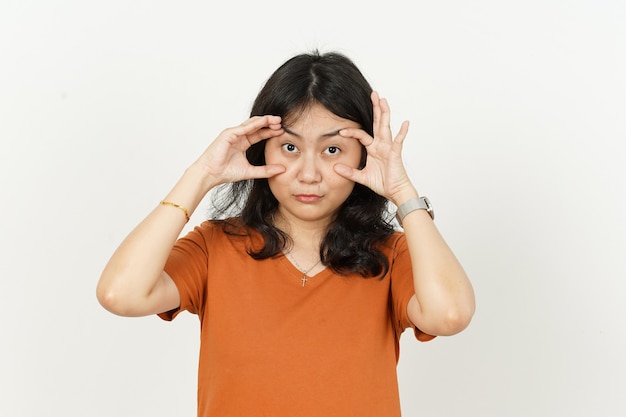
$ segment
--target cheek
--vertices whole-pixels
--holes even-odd
[[[343,204],[348,198],[352,192],[355,186],[354,182],[344,179],[338,184],[331,186],[335,191],[335,199],[338,204]]]
[[[273,140],[271,139],[267,140],[264,151],[264,157],[266,164],[272,164],[276,162],[277,153],[276,146]]]
[[[362,145],[360,151],[359,162],[357,167],[358,169],[362,169],[365,167],[367,158],[367,152],[365,147],[363,146]]]
[[[274,158],[274,163],[278,163],[286,167],[287,169],[285,172],[271,177],[267,179],[270,190],[275,197],[288,193],[293,184],[295,180],[289,166],[284,164],[278,158]]]
[[[354,187],[354,182],[338,174],[334,170],[331,166],[330,169],[326,176],[326,181],[329,186],[330,187],[343,193],[350,194],[350,193]],[[345,161],[341,163],[346,163]]]
[[[366,155],[366,151],[364,147],[359,143],[355,143],[349,148],[342,159],[341,163],[352,167],[361,169],[365,164]]]

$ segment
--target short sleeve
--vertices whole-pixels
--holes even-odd
[[[413,328],[416,339],[423,342],[432,340],[436,337],[423,332],[413,325],[408,316],[407,307],[410,300],[415,293],[413,282],[412,266],[407,244],[406,239],[403,233],[397,232],[392,239],[392,254],[390,262],[391,298],[392,296],[394,328],[398,336],[407,328]]]
[[[209,255],[208,247],[214,225],[209,222],[205,222],[195,228],[185,236],[177,240],[169,256],[164,269],[167,274],[171,277],[178,289],[180,300],[180,307],[158,315],[161,319],[171,321],[181,312],[186,310],[193,314],[201,314],[204,307]]]

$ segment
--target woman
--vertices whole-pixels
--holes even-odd
[[[159,315],[169,321],[185,309],[201,319],[201,340],[198,385],[198,416],[400,416],[396,370],[400,334],[410,326],[419,340],[458,333],[468,325],[474,312],[474,293],[465,272],[433,224],[432,209],[426,199],[418,195],[402,164],[401,149],[409,127],[405,121],[394,139],[389,126],[390,110],[386,99],[380,99],[348,57],[335,53],[293,56],[272,74],[254,102],[250,119],[235,127],[226,129],[188,169],[167,196],[123,241],[102,273],[97,290],[99,302],[112,313],[125,316]],[[202,223],[182,239],[177,239],[190,214],[208,192],[219,187],[216,218]],[[404,232],[395,231],[387,211],[388,201],[396,205]]]

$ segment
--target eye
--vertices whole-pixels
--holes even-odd
[[[293,153],[298,152],[298,148],[293,144],[291,143],[286,143],[281,146],[284,151],[288,153]]]
[[[335,155],[341,152],[340,148],[339,148],[336,146],[329,146],[329,147],[325,149],[324,153],[328,155]]]

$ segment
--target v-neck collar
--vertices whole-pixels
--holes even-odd
[[[285,269],[286,273],[283,278],[288,280],[293,283],[294,286],[298,286],[304,288],[312,288],[317,286],[329,276],[332,275],[332,270],[328,267],[326,267],[315,275],[303,274],[284,254],[277,259]]]

